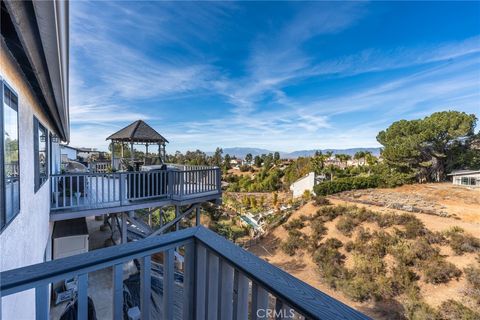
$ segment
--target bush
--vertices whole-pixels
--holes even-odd
[[[464,272],[469,286],[468,290],[468,294],[477,301],[478,304],[480,304],[480,268],[477,268],[473,266],[470,266],[466,268],[465,267]]]
[[[472,235],[460,233],[454,233],[450,235],[450,239],[449,244],[456,254],[460,255],[466,252],[476,252],[480,251],[480,239],[473,237]]]
[[[395,220],[396,215],[392,213],[386,213],[384,214],[378,214],[375,219],[375,220],[379,227],[384,228],[394,226],[392,225],[396,224],[396,218]]]
[[[304,234],[301,232],[297,230],[293,229],[288,231],[288,236],[286,241],[282,243],[281,248],[285,253],[291,256],[295,254],[298,249],[305,246],[306,243]]]
[[[376,283],[360,277],[356,277],[351,279],[345,280],[340,282],[342,291],[351,299],[355,301],[359,301],[362,302],[367,300],[371,298],[371,294],[375,291],[376,287]]]
[[[297,230],[301,229],[305,227],[305,224],[303,220],[301,219],[292,219],[292,220],[282,226],[288,231],[291,230]]]
[[[348,278],[348,270],[344,266],[345,255],[341,254],[338,250],[343,244],[338,240],[333,238],[334,239],[329,239],[324,243],[320,244],[318,248],[313,255],[313,259],[319,268],[319,270],[325,281],[332,287],[337,287],[338,281],[344,279]]]
[[[425,232],[424,236],[428,243],[431,244],[446,244],[447,242],[447,240],[442,233],[437,231],[433,232],[429,230],[425,230]]]
[[[347,212],[349,207],[343,206],[331,206],[327,207],[324,207],[320,208],[312,218],[313,219],[320,219],[324,222],[332,221],[333,220],[337,217],[346,213]]]
[[[438,320],[438,315],[435,309],[431,307],[423,301],[418,291],[418,288],[414,287],[410,287],[408,290],[406,300],[403,304],[404,308],[404,315],[406,319],[411,320]]]
[[[407,289],[413,287],[415,283],[418,279],[418,277],[411,269],[404,265],[399,265],[391,269],[392,273],[391,277],[393,290],[395,295],[400,295],[407,291]]]
[[[480,313],[478,313],[465,306],[459,302],[451,299],[450,299],[443,302],[439,308],[438,311],[440,319],[445,320],[473,320],[480,319]]]
[[[413,239],[424,234],[425,232],[425,228],[424,223],[419,220],[415,218],[408,221],[404,224],[405,230],[405,237],[409,239]]]
[[[312,230],[311,233],[311,247],[314,251],[318,248],[318,244],[323,238],[323,236],[327,234],[328,230],[328,228],[324,226],[324,224],[321,220],[317,219],[312,221],[311,222],[310,226]]]
[[[360,189],[374,188],[378,187],[379,182],[377,176],[354,176],[356,177],[339,178],[335,180],[331,181],[325,181],[319,184],[314,187],[314,191],[316,195],[324,196],[337,193],[344,191]]]
[[[354,229],[358,224],[353,218],[346,216],[340,218],[336,224],[336,229],[340,231],[343,235],[350,236],[351,234]]]
[[[453,278],[459,278],[463,272],[459,269],[453,264],[444,260],[442,257],[437,257],[426,261],[421,265],[421,269],[425,279],[425,282],[434,284],[445,283],[449,281]]]
[[[326,197],[317,195],[316,197],[315,195],[314,201],[315,205],[320,206],[326,205],[330,205],[332,203]]]

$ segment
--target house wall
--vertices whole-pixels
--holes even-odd
[[[462,179],[463,178],[469,178],[469,180],[475,180],[475,185],[468,185],[471,187],[475,187],[479,188],[480,186],[480,172],[479,174],[475,174],[457,175],[453,176],[452,179],[453,184],[458,185],[465,185],[461,183]]]
[[[70,160],[76,160],[77,158],[77,150],[62,146],[61,147],[61,151],[62,159],[66,158],[65,157]]]
[[[42,262],[50,257],[49,238],[54,225],[49,221],[50,203],[50,180],[46,181],[35,194],[34,189],[34,147],[33,120],[34,116],[52,133],[52,125],[45,115],[18,65],[9,52],[4,43],[0,40],[1,45],[0,52],[0,58],[1,64],[0,75],[3,79],[14,91],[18,96],[19,140],[20,184],[20,212],[0,234],[0,272]],[[1,310],[3,319],[34,319],[34,294],[33,289],[3,298]]]
[[[310,191],[313,195],[313,188],[315,185],[315,174],[314,172],[310,172],[307,176],[298,180],[291,185],[290,189],[293,193],[293,197],[299,197],[303,195],[306,190]]]

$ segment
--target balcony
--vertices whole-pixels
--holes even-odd
[[[94,281],[89,281],[89,273],[107,269],[110,274],[113,284],[112,294],[103,298],[112,300],[111,311],[112,319],[122,319],[125,314],[125,306],[128,300],[130,304],[134,301],[143,319],[312,319],[368,319],[368,317],[334,299],[248,252],[204,227],[199,226],[182,230],[129,243],[0,273],[0,293],[2,297],[35,288],[35,305],[36,319],[49,320],[50,303],[49,298],[49,285],[56,282],[74,278],[77,284],[77,311],[78,319],[87,319],[87,304],[95,285]],[[122,265],[133,260],[139,269],[139,282],[138,289],[125,294],[124,270]],[[161,266],[159,273],[153,271],[152,265]],[[176,259],[179,255],[185,257],[180,265]]]
[[[219,201],[221,194],[221,171],[218,167],[195,166],[184,166],[176,165],[160,170],[129,172],[103,173],[72,173],[51,175],[51,221],[75,218],[90,215],[95,215],[170,205],[185,205],[208,201]]]

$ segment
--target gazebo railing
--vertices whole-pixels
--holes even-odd
[[[179,200],[212,194],[221,193],[221,172],[219,168],[213,167],[191,170],[187,169],[181,170],[174,169],[131,172],[101,173],[71,173],[51,175],[51,190],[52,194],[51,205],[51,210],[82,208],[97,208],[128,205],[135,201],[141,200],[145,201],[162,198]]]

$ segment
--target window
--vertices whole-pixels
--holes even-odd
[[[0,229],[2,229],[20,212],[20,181],[19,152],[18,119],[18,97],[4,82],[0,82],[0,95],[1,99],[0,108],[0,132],[2,136],[0,143],[0,150],[1,154],[0,161]]]
[[[49,135],[47,129],[37,120],[39,119],[34,118],[34,150],[35,172],[35,192],[37,192],[42,185],[47,181],[48,177],[48,140]]]

